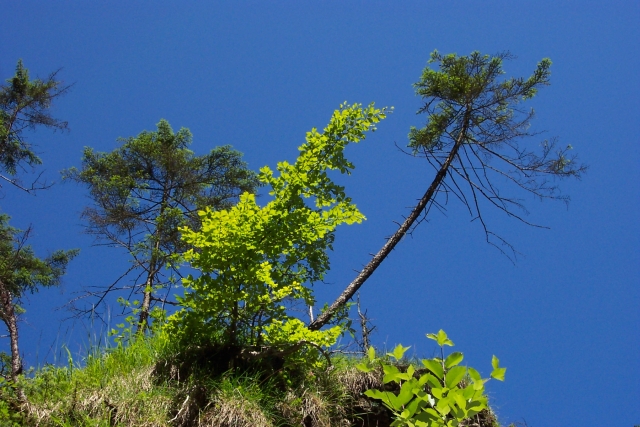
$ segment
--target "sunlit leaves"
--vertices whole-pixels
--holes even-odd
[[[367,390],[364,394],[373,399],[379,400],[392,411],[395,417],[392,426],[408,426],[435,427],[456,426],[487,408],[488,403],[484,388],[485,381],[475,369],[458,365],[463,359],[462,353],[453,352],[444,359],[440,358],[425,359],[421,361],[427,371],[416,371],[411,363],[404,372],[399,365],[389,362],[389,357],[397,361],[403,357],[408,348],[398,344],[393,352],[387,353],[386,358],[376,358],[373,346],[368,350],[367,358],[355,367],[364,372],[369,372],[377,367],[382,369],[384,374],[382,384],[396,383],[399,391]],[[427,334],[427,338],[437,341],[443,352],[445,344],[452,347],[453,343],[441,329],[437,334]],[[499,368],[497,359],[494,355],[492,363],[494,370],[491,377],[503,380],[505,368]]]
[[[444,362],[445,368],[449,369],[456,365],[458,365],[463,359],[463,354],[459,352],[453,352],[446,358]]]
[[[439,346],[453,346],[454,344],[448,337],[446,333],[441,329],[437,334],[433,334],[433,333],[426,334],[427,338],[434,340],[438,343]]]
[[[387,353],[387,355],[391,356],[398,360],[402,359],[405,353],[410,347],[404,347],[400,344],[398,344],[394,349],[392,353]]]
[[[327,251],[331,248],[336,227],[341,224],[359,223],[365,218],[341,187],[330,179],[328,173],[333,170],[348,174],[354,167],[344,156],[343,151],[347,144],[360,142],[386,114],[384,109],[344,104],[336,111],[322,133],[315,128],[306,134],[306,141],[299,149],[299,155],[295,163],[279,162],[275,171],[266,166],[260,169],[258,180],[269,188],[272,199],[262,207],[258,205],[253,195],[244,193],[235,207],[218,211],[207,209],[200,212],[201,230],[182,228],[183,239],[195,248],[186,254],[186,259],[203,274],[198,277],[189,276],[184,282],[187,292],[181,300],[182,310],[170,318],[169,329],[185,337],[223,337],[227,340],[250,346],[263,344],[280,345],[306,341],[322,346],[332,345],[343,330],[335,327],[322,331],[309,331],[302,321],[290,315],[287,308],[296,302],[313,306],[314,300],[310,285],[322,279],[329,266]]]
[[[506,368],[503,368],[499,366],[499,359],[494,355],[492,358],[492,364],[493,370],[491,374],[491,377],[500,381],[504,381],[504,377],[506,372]]]

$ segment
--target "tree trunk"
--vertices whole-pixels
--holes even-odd
[[[467,113],[460,133],[454,145],[445,161],[440,168],[436,176],[423,196],[396,232],[387,241],[379,251],[361,271],[358,275],[345,289],[342,293],[331,305],[328,309],[317,317],[316,320],[309,324],[308,328],[312,330],[317,330],[329,322],[338,309],[346,304],[355,294],[364,283],[373,273],[400,241],[419,217],[423,211],[432,199],[445,177],[451,164],[456,156],[465,138],[468,127],[468,113]]]
[[[22,363],[19,352],[18,339],[18,331],[16,314],[11,293],[5,288],[4,284],[0,280],[0,307],[1,313],[0,317],[6,325],[9,332],[11,353],[11,379],[15,385],[18,396],[21,401],[26,401],[26,397],[23,390],[17,385],[18,376],[22,373]]]
[[[143,301],[140,310],[138,325],[136,333],[139,334],[143,334],[148,327],[150,307],[151,301],[152,287],[154,283],[155,276],[160,268],[157,266],[158,262],[158,253],[160,249],[160,244],[161,232],[156,228],[155,232],[156,236],[156,241],[152,250],[151,257],[149,261],[149,266],[147,278],[145,285],[145,289],[143,293]],[[163,215],[167,207],[166,203],[169,196],[166,185],[163,192],[159,216],[156,221]]]
[[[148,275],[145,284],[145,289],[143,292],[143,299],[142,304],[140,308],[140,312],[137,330],[136,332],[140,334],[144,333],[148,326],[148,320],[150,309],[152,288],[156,271],[155,264],[155,259],[152,258],[152,261],[150,262]]]

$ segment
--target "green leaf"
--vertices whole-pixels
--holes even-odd
[[[444,395],[443,393],[443,389],[442,388],[434,387],[431,390],[432,395],[436,398],[438,399],[442,399]]]
[[[362,372],[367,373],[373,371],[373,368],[367,363],[361,363],[356,365],[355,364],[356,369],[357,369]]]
[[[443,347],[444,345],[453,346],[454,344],[448,337],[446,333],[441,329],[437,334],[433,334],[433,333],[426,334],[427,338],[432,339],[436,341],[440,347]]]
[[[436,422],[441,419],[439,413],[435,410],[431,408],[428,408],[420,414],[418,418],[427,422]]]
[[[450,406],[451,410],[451,415],[453,415],[455,421],[462,421],[466,418],[466,411],[464,407],[465,406],[461,407],[452,403]]]
[[[367,353],[368,357],[370,361],[374,361],[375,359],[375,350],[373,346],[370,346]]]
[[[369,389],[364,392],[364,396],[365,395],[374,399],[380,400],[384,399],[385,395],[382,391],[375,389]]]
[[[505,374],[506,372],[506,368],[503,368],[499,367],[499,359],[494,355],[493,354],[492,360],[492,364],[493,370],[490,376],[495,379],[500,381],[504,381]]]
[[[413,392],[413,388],[410,382],[405,382],[402,386],[397,396],[397,401],[396,401],[400,406],[404,406],[405,405],[412,399],[414,395]]]
[[[449,394],[454,400],[458,407],[464,411],[466,411],[466,404],[467,404],[466,400],[463,395],[462,390],[452,390]],[[463,414],[463,418],[465,414]]]
[[[494,354],[492,357],[492,368],[495,369],[499,368],[499,360]]]
[[[434,374],[435,374],[438,379],[442,380],[443,378],[444,371],[443,370],[442,364],[440,362],[433,359],[423,359],[422,362],[424,366]]]
[[[393,357],[397,360],[399,360],[403,358],[404,354],[410,347],[404,347],[400,344],[398,344],[393,351],[393,353],[387,353],[388,356]]]
[[[447,387],[452,388],[458,385],[465,375],[467,370],[465,366],[455,366],[446,373],[446,379],[445,383]]]
[[[383,384],[387,384],[387,383],[395,381],[396,382],[401,379],[402,374],[397,367],[393,365],[389,365],[385,364],[383,367],[384,374],[383,379]]]
[[[463,389],[462,390],[462,395],[465,400],[468,400],[473,398],[476,392],[473,387],[473,384],[469,384]]]
[[[412,378],[414,373],[415,373],[415,367],[414,369],[413,365],[409,365],[407,369],[406,373],[408,377],[408,378]]]
[[[442,385],[440,380],[439,380],[434,376],[430,374],[425,374],[426,380],[428,385],[432,387],[441,387]]]
[[[473,381],[477,382],[481,382],[482,380],[482,378],[480,374],[476,369],[469,367],[468,370],[469,375]]]
[[[407,404],[405,410],[409,412],[408,413],[409,417],[414,417],[414,416],[420,409],[426,405],[426,402],[423,400],[418,398],[412,400]]]
[[[445,360],[445,368],[449,369],[450,368],[454,366],[459,364],[463,359],[463,354],[459,352],[452,352]]]
[[[447,415],[451,410],[449,398],[448,400],[446,397],[441,399],[436,403],[435,407],[438,412],[443,415]]]
[[[470,401],[467,405],[467,414],[468,416],[472,416],[478,413],[487,408],[487,401],[486,397],[482,396],[481,397],[475,398]]]

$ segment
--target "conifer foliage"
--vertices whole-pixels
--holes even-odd
[[[541,199],[569,200],[559,192],[556,179],[579,178],[586,169],[571,152],[572,146],[560,147],[555,140],[545,140],[536,144],[530,144],[531,137],[537,135],[529,130],[534,110],[522,108],[522,103],[534,97],[540,88],[549,85],[551,61],[547,58],[541,60],[529,78],[515,77],[504,79],[503,62],[513,57],[508,52],[492,56],[474,52],[467,56],[452,54],[443,55],[434,51],[418,82],[414,85],[424,104],[418,113],[427,115],[426,125],[420,129],[412,128],[409,134],[409,147],[413,155],[424,157],[436,172],[431,184],[398,229],[323,314],[319,316],[309,327],[314,330],[321,328],[349,301],[406,234],[419,224],[431,207],[442,208],[450,199],[459,200],[482,227],[487,241],[509,256],[516,256],[515,249],[488,226],[483,213],[493,208],[532,226],[523,216],[527,211],[521,200],[522,193]]]
[[[17,318],[24,310],[20,307],[20,303],[27,294],[37,292],[40,287],[50,287],[59,285],[61,278],[65,273],[68,262],[77,255],[78,250],[58,250],[45,259],[36,257],[31,247],[25,244],[31,230],[23,232],[9,225],[9,216],[0,213],[0,318],[9,333],[11,352],[11,367],[10,372],[2,372],[1,374],[14,382],[22,371],[22,364],[19,352]]]
[[[181,240],[179,229],[186,226],[196,230],[200,227],[197,211],[208,207],[213,210],[226,209],[235,203],[239,195],[245,192],[253,193],[259,185],[256,176],[241,159],[241,154],[228,146],[216,147],[208,155],[198,156],[188,148],[193,140],[190,131],[184,127],[175,134],[166,120],[160,120],[155,131],[145,131],[137,136],[118,140],[123,144],[110,153],[95,152],[92,148],[85,148],[80,169],[72,168],[62,173],[65,178],[88,186],[93,204],[85,209],[82,215],[88,226],[87,231],[109,246],[122,248],[130,255],[132,262],[130,271],[137,271],[142,279],[134,285],[132,293],[142,293],[138,322],[140,332],[147,327],[153,301],[167,302],[167,294],[158,294],[163,289],[167,290],[174,277],[164,277],[163,268],[191,246]],[[113,283],[109,288],[103,285],[89,290],[89,295],[98,296],[98,302],[102,302],[108,292],[122,288]]]
[[[32,167],[42,163],[31,144],[25,139],[24,131],[41,126],[55,130],[67,130],[67,122],[58,120],[52,117],[49,111],[54,100],[68,91],[70,87],[65,85],[55,77],[57,72],[52,73],[46,80],[39,79],[31,80],[29,76],[29,72],[19,59],[16,68],[15,76],[7,80],[7,84],[0,87],[0,179],[28,192],[48,187],[43,183],[35,182],[28,187],[23,186],[16,176],[19,171],[27,166]]]

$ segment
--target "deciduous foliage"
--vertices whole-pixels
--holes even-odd
[[[483,379],[476,369],[460,365],[464,357],[461,352],[453,352],[444,358],[444,347],[454,345],[445,332],[441,330],[436,334],[427,334],[428,338],[437,342],[440,347],[441,356],[430,359],[422,359],[421,362],[425,370],[419,373],[410,362],[404,373],[398,366],[409,347],[396,346],[394,350],[381,358],[376,356],[374,348],[370,346],[365,360],[356,367],[363,372],[370,372],[379,366],[384,374],[382,382],[383,390],[373,389],[367,390],[364,394],[369,397],[381,401],[394,415],[395,420],[390,425],[394,427],[455,427],[478,421],[474,418],[489,406],[484,384],[490,379]],[[492,368],[491,378],[503,381],[507,368],[500,367],[498,358],[494,355],[492,359]],[[397,384],[398,392],[384,390],[386,384]],[[389,363],[389,358],[395,359],[394,363]]]
[[[171,258],[181,254],[191,245],[180,239],[179,228],[187,226],[194,230],[200,229],[200,221],[196,212],[207,207],[213,210],[226,209],[233,205],[243,192],[254,193],[258,185],[255,173],[248,170],[239,153],[228,146],[216,147],[208,155],[196,156],[189,148],[193,138],[188,129],[182,128],[175,134],[168,122],[162,119],[154,132],[144,131],[136,137],[121,139],[122,145],[110,153],[101,153],[85,147],[80,170],[73,168],[62,173],[65,178],[87,185],[94,205],[85,209],[83,217],[88,223],[88,231],[108,245],[122,248],[130,254],[133,263],[129,271],[137,270],[144,279],[130,291],[143,293],[139,314],[140,331],[146,327],[153,300],[167,301],[165,297],[155,296],[163,288],[167,289],[168,280],[163,275],[163,269]],[[116,283],[106,289],[102,287],[89,293],[103,299],[106,293],[117,288]]]
[[[329,266],[328,251],[332,246],[335,228],[341,224],[360,223],[364,217],[339,185],[331,180],[328,173],[333,170],[348,174],[354,167],[344,156],[343,151],[347,144],[362,141],[367,131],[375,129],[375,124],[386,117],[386,110],[345,104],[336,110],[322,134],[314,128],[308,133],[295,163],[282,162],[277,165],[277,174],[266,166],[260,170],[259,180],[270,188],[273,199],[261,207],[250,193],[243,194],[238,204],[227,210],[207,209],[201,213],[202,229],[182,229],[184,240],[193,247],[184,256],[202,274],[198,277],[190,276],[184,280],[185,296],[178,299],[183,308],[169,318],[168,332],[189,343],[221,343],[233,347],[241,346],[252,356],[259,357],[265,348],[287,351],[307,345],[328,346],[333,344],[342,331],[340,325],[321,331],[312,331],[288,310],[296,303],[305,306],[315,304],[311,284],[322,279]]]
[[[23,310],[19,305],[26,294],[36,292],[39,287],[46,287],[57,286],[65,272],[68,262],[79,252],[75,250],[64,251],[58,250],[44,260],[36,257],[31,247],[25,244],[30,230],[23,233],[9,225],[9,216],[0,213],[0,318],[6,327],[9,333],[11,352],[11,368],[10,377],[15,382],[22,369],[18,343],[18,329],[17,324],[18,316]]]
[[[551,60],[543,59],[530,77],[501,79],[503,61],[512,58],[508,53],[491,56],[473,52],[470,56],[444,55],[434,51],[428,64],[437,64],[439,69],[425,68],[420,80],[415,84],[417,94],[423,98],[425,104],[417,113],[427,113],[427,125],[420,129],[412,128],[409,137],[409,145],[414,155],[423,156],[436,169],[436,175],[424,194],[400,227],[327,310],[309,326],[316,331],[329,321],[335,312],[346,304],[405,235],[418,223],[421,216],[427,214],[432,206],[440,207],[448,202],[450,197],[460,200],[470,213],[482,226],[488,242],[503,250],[514,251],[509,244],[489,229],[483,215],[483,209],[493,207],[530,225],[522,216],[526,211],[517,194],[522,191],[539,198],[567,200],[559,191],[554,178],[578,177],[587,169],[568,154],[572,146],[557,147],[553,140],[531,145],[525,143],[532,134],[529,129],[533,111],[521,108],[521,103],[535,96],[539,88],[549,84]],[[516,196],[509,195],[508,190],[516,190]]]
[[[25,140],[24,131],[42,126],[56,130],[62,130],[67,129],[67,123],[51,117],[50,110],[53,100],[67,92],[70,88],[57,79],[57,72],[52,73],[46,80],[35,79],[31,81],[28,71],[20,60],[17,65],[15,76],[7,80],[7,84],[0,87],[0,178],[28,192],[47,186],[36,182],[25,188],[15,176],[19,170],[41,164],[41,160],[34,150],[32,145]]]

